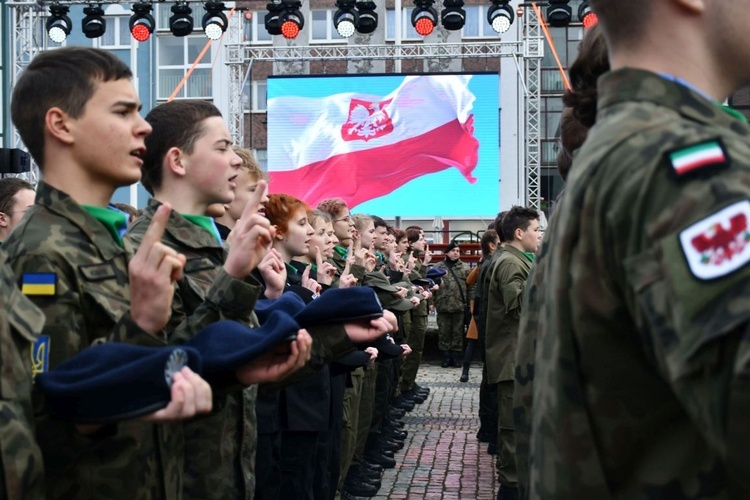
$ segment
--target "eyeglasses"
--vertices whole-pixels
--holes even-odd
[[[344,218],[338,219],[333,220],[334,224],[336,222],[345,221],[349,223],[351,223],[353,220],[351,216],[351,215],[348,216]]]

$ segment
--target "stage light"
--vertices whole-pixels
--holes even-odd
[[[50,16],[46,23],[46,28],[49,38],[54,42],[59,43],[63,43],[71,31],[72,22],[67,15],[69,8],[58,4],[54,4],[50,6]]]
[[[225,7],[223,2],[211,1],[205,3],[206,14],[202,17],[202,26],[205,34],[210,40],[219,40],[226,30],[228,25],[228,21],[226,16],[223,11]]]
[[[299,10],[301,6],[301,1],[297,0],[282,0],[282,4],[284,7],[284,11],[279,17],[281,33],[286,39],[295,39],[304,26],[304,18]]]
[[[422,36],[426,36],[433,32],[437,19],[437,11],[432,7],[433,3],[433,0],[415,0],[415,4],[416,6],[412,12],[411,18],[411,22],[417,33]]]
[[[281,35],[281,23],[280,18],[281,14],[284,10],[284,8],[280,2],[269,2],[267,5],[268,13],[265,15],[264,20],[265,28],[270,35]]]
[[[177,37],[182,37],[190,35],[193,30],[193,23],[192,10],[186,2],[178,2],[171,7],[172,16],[169,19],[169,28],[173,35]]]
[[[441,21],[442,25],[445,29],[454,31],[462,29],[464,27],[466,14],[463,8],[464,4],[463,0],[444,0],[443,7],[444,7],[441,13]]]
[[[598,19],[595,13],[591,9],[587,1],[585,1],[580,4],[578,11],[578,18],[583,25],[585,29],[589,29],[598,23]]]
[[[508,31],[515,19],[513,11],[509,4],[509,0],[493,0],[493,4],[487,12],[487,20],[495,32],[500,33],[504,33]]]
[[[572,11],[569,5],[569,0],[549,0],[549,5],[547,8],[547,21],[550,26],[557,27],[567,27],[571,20]]]
[[[378,15],[376,11],[376,4],[372,1],[360,1],[356,2],[356,6],[358,15],[358,21],[357,32],[364,34],[368,34],[373,32],[377,29],[378,23]]]
[[[355,32],[358,25],[359,15],[355,8],[355,4],[354,0],[337,0],[336,5],[338,9],[334,14],[333,18],[334,26],[338,33],[345,38],[351,37]]]
[[[131,17],[129,23],[130,32],[134,39],[140,42],[146,42],[155,29],[155,20],[151,14],[152,8],[151,4],[144,2],[140,2],[132,5],[132,10],[134,13]]]
[[[81,23],[81,27],[82,31],[87,38],[97,38],[102,36],[106,30],[106,24],[103,18],[104,12],[100,4],[96,5],[92,4],[83,9],[84,17]]]

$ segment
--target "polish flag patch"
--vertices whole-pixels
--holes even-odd
[[[729,158],[723,145],[720,140],[715,139],[676,150],[667,153],[671,166],[678,177],[711,167],[726,167],[729,163]]]
[[[708,280],[719,278],[731,274],[746,265],[750,260],[750,232],[747,225],[750,220],[750,201],[745,201],[735,203],[692,225],[680,233],[680,243],[692,274],[699,279]]]

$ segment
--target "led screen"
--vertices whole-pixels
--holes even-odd
[[[325,198],[338,197],[344,199],[352,211],[388,217],[494,217],[498,210],[499,120],[498,106],[499,84],[497,74],[442,74],[438,75],[397,75],[277,77],[268,79],[268,169],[271,177],[270,192],[292,194],[313,206]]]

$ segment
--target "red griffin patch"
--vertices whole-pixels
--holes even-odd
[[[746,214],[742,213],[731,217],[728,229],[721,223],[715,224],[711,229],[696,236],[691,240],[692,245],[697,251],[701,253],[701,261],[703,264],[720,265],[727,261],[731,260],[735,255],[741,254],[750,240],[750,234],[747,230],[748,226]]]
[[[377,103],[370,102],[358,99],[351,99],[348,118],[346,123],[342,125],[341,130],[342,139],[346,141],[362,140],[366,141],[384,136],[392,132],[393,128],[392,120],[385,107],[391,103],[392,99],[383,102]]]

